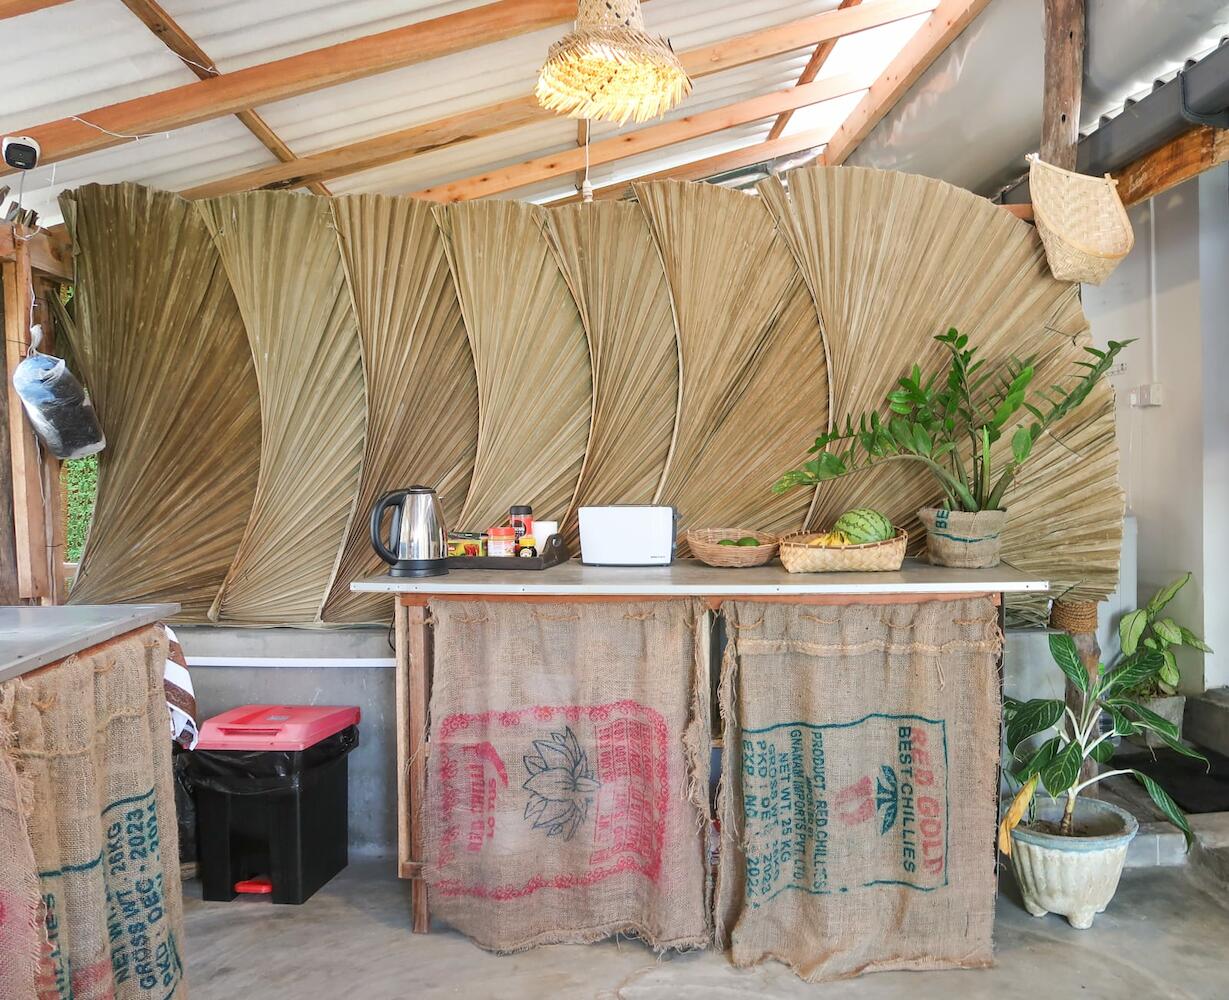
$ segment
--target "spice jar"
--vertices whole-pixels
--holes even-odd
[[[534,535],[533,520],[533,511],[530,505],[512,505],[509,511],[509,522],[514,529],[518,541],[523,535]]]
[[[490,529],[488,533],[488,539],[487,550],[488,556],[498,558],[516,556],[516,532],[512,526],[497,526]]]
[[[522,536],[519,541],[519,546],[518,555],[521,557],[534,558],[538,556],[538,552],[534,536],[526,534]]]

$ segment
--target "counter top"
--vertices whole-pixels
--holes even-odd
[[[694,560],[680,560],[667,567],[629,567],[589,566],[575,560],[544,570],[454,570],[445,575],[425,578],[395,578],[386,574],[351,583],[353,591],[453,595],[516,594],[543,596],[622,595],[630,596],[715,596],[932,594],[1045,592],[1050,584],[1005,564],[989,569],[953,569],[908,559],[898,572],[869,572],[790,574],[777,561],[764,566],[738,569],[713,568]]]
[[[173,604],[83,605],[73,606],[0,606],[0,682],[12,679],[89,647],[168,618],[178,613],[181,606]]]

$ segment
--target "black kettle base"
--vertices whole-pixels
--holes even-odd
[[[419,578],[446,575],[448,571],[446,560],[442,559],[422,559],[420,560],[399,560],[391,565],[389,576],[403,578]]]

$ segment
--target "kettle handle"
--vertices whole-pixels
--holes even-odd
[[[408,490],[394,490],[385,494],[378,499],[371,512],[370,529],[371,542],[376,552],[383,560],[391,565],[398,561],[398,556],[387,547],[380,536],[381,523],[384,511],[389,507],[393,506],[393,514],[390,537],[394,544],[399,531],[400,513],[399,503],[408,494]]]

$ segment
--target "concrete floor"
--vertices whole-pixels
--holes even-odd
[[[230,903],[202,903],[197,882],[187,884],[187,961],[192,1000],[308,1000],[464,997],[498,1000],[687,1000],[742,1000],[746,998],[906,998],[910,1000],[1023,997],[1121,1000],[1125,998],[1225,998],[1229,993],[1229,909],[1183,868],[1126,871],[1115,900],[1090,931],[1073,931],[1061,917],[1031,918],[1021,908],[1009,874],[1004,877],[996,931],[998,967],[980,971],[875,974],[837,983],[805,984],[775,962],[750,970],[735,970],[720,953],[702,952],[659,959],[636,941],[548,947],[504,958],[481,951],[457,933],[442,929],[422,937],[408,933],[408,888],[391,877],[390,861],[356,863],[299,908],[243,898]]]

